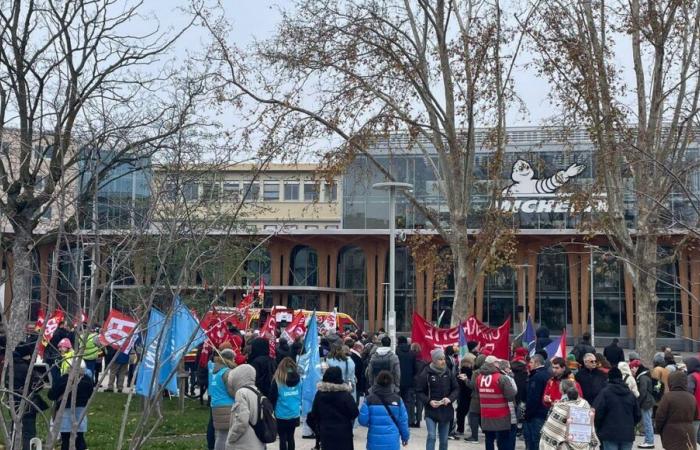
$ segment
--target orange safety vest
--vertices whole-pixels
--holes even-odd
[[[476,382],[479,396],[481,417],[483,418],[496,419],[510,416],[510,408],[501,388],[499,382],[502,375],[496,371],[495,373],[487,375],[482,374],[478,375]]]

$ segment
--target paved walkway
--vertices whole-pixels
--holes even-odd
[[[403,447],[403,449],[410,450],[424,450],[426,441],[427,431],[425,428],[410,428],[411,438],[407,447]],[[483,435],[479,435],[480,440],[478,443],[466,442],[463,440],[458,441],[450,440],[448,446],[451,449],[463,449],[467,450],[476,449],[485,449]],[[363,427],[357,427],[355,431],[354,444],[355,450],[362,450],[366,448],[366,435],[367,429]],[[309,450],[314,448],[314,440],[301,439],[301,430],[298,428],[295,435],[296,448],[299,450]],[[516,447],[517,450],[524,450],[525,446],[522,440],[517,440]],[[656,439],[656,449],[662,449],[660,438],[657,434]],[[267,449],[273,450],[278,448],[278,444],[270,444]],[[638,437],[635,446],[643,442],[642,437]],[[438,447],[436,443],[436,450]]]

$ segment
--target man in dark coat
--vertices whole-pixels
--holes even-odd
[[[356,389],[356,401],[359,405],[359,399],[364,395],[367,390],[365,373],[365,369],[362,358],[362,352],[364,348],[363,344],[361,342],[357,341],[350,346],[350,352],[349,356],[352,360],[355,367]]]
[[[591,337],[590,333],[586,332],[582,336],[582,340],[573,348],[571,352],[575,355],[577,361],[582,368],[584,365],[584,357],[588,352],[595,355],[596,351],[591,342]]]
[[[641,419],[641,411],[636,399],[622,378],[622,374],[618,368],[611,368],[608,374],[608,384],[599,394],[592,406],[595,410],[595,424],[598,437],[603,442],[603,448],[631,448],[635,439],[635,426]]]
[[[413,383],[417,355],[411,351],[407,338],[404,336],[399,336],[396,350],[396,354],[399,360],[400,370],[400,395],[404,403],[407,410],[409,424],[415,424],[415,407],[416,395]]]
[[[542,400],[545,388],[549,379],[549,375],[544,365],[544,361],[541,355],[535,354],[531,359],[531,368],[530,375],[528,379],[527,390],[528,394],[526,402],[523,434],[527,450],[537,450],[539,447],[540,434],[548,413],[549,408],[545,406]]]
[[[426,450],[434,449],[436,439],[439,435],[440,448],[446,448],[447,444],[450,424],[454,418],[454,410],[453,403],[458,398],[459,390],[456,377],[448,370],[445,353],[442,349],[436,347],[431,353],[431,364],[420,374],[416,388],[418,399],[424,404],[428,435],[426,443]]]
[[[619,362],[624,361],[624,351],[618,345],[619,340],[616,338],[614,338],[611,344],[605,347],[603,353],[605,357],[611,365],[613,367],[617,367]]]
[[[29,443],[32,438],[36,436],[36,427],[37,407],[42,410],[49,407],[39,394],[43,386],[42,382],[34,370],[29,379],[29,387],[27,390],[27,397],[32,401],[25,403],[25,411],[21,419],[22,425],[22,450],[29,450]],[[31,357],[37,340],[28,340],[17,345],[13,354],[14,373],[13,374],[13,391],[16,395],[12,396],[12,403],[15,408],[19,408],[27,379]]]
[[[274,373],[276,369],[275,360],[269,356],[269,340],[259,337],[254,339],[251,344],[251,351],[248,357],[248,363],[255,368],[256,374],[256,380],[255,384],[258,390],[265,396],[269,397],[269,393]]]
[[[598,369],[595,355],[591,353],[586,353],[583,359],[584,365],[577,373],[575,377],[576,381],[580,384],[583,396],[592,406],[599,394],[605,386],[607,382],[607,378],[604,372]]]

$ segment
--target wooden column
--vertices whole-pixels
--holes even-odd
[[[319,249],[315,249],[317,254],[317,287],[327,287],[328,271],[328,253],[324,248],[323,250]],[[319,293],[319,308],[323,311],[329,311],[328,302],[328,297],[327,293]],[[323,243],[320,247],[324,247]]]
[[[691,327],[690,306],[688,291],[689,286],[688,273],[688,259],[687,250],[682,250],[679,255],[679,259],[678,263],[679,267],[679,282],[681,287],[680,292],[680,296],[682,316],[682,322],[683,338],[690,338],[691,334],[690,327]]]
[[[330,247],[329,254],[330,259],[328,283],[328,287],[332,288],[336,288],[338,284],[337,278],[338,258],[340,249],[336,246]],[[335,304],[336,298],[336,294],[328,294],[329,299],[329,303],[331,306],[331,311]]]
[[[527,264],[529,265],[528,270],[528,310],[534,321],[535,320],[536,314],[536,300],[537,266],[537,254],[535,251],[531,251],[528,255],[528,260]],[[536,321],[541,322],[541,318],[539,316]]]
[[[415,312],[424,317],[425,317],[426,292],[425,287],[425,271],[417,270],[415,274],[416,280],[416,299]]]
[[[628,338],[633,339],[635,336],[635,325],[634,302],[634,288],[631,278],[623,266],[624,276],[625,300],[626,310],[627,330],[627,334]]]
[[[482,274],[477,278],[476,299],[476,305],[475,309],[476,313],[477,320],[483,321],[484,298],[485,278],[484,274]]]
[[[587,251],[581,254],[580,274],[581,286],[580,292],[581,296],[581,300],[580,304],[581,308],[581,332],[591,331],[589,329],[588,320],[590,308],[590,255]]]
[[[572,330],[575,337],[581,336],[581,325],[579,313],[580,312],[579,285],[579,279],[581,268],[580,257],[574,248],[567,248],[568,271],[570,295],[570,306],[572,313]]]
[[[690,258],[691,265],[690,266],[691,300],[691,314],[692,318],[691,325],[691,335],[693,340],[697,340],[700,339],[700,260],[694,251]]]
[[[429,322],[433,322],[433,314],[434,292],[435,269],[431,267],[427,270],[426,277],[426,294],[425,317]]]

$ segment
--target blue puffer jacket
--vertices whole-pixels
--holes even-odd
[[[402,440],[407,442],[409,438],[408,418],[406,409],[399,395],[393,392],[393,387],[382,387],[375,385],[373,391],[366,399],[360,410],[359,423],[363,426],[368,427],[367,450],[400,450]],[[387,404],[398,424],[398,428],[387,411],[382,401]]]

